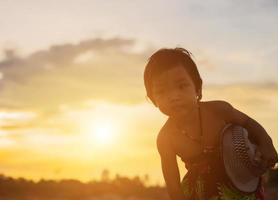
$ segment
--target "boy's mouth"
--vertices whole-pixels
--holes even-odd
[[[184,106],[180,106],[182,105],[178,106],[172,106],[172,109],[176,111],[179,111],[184,109]]]
[[[171,107],[172,111],[177,114],[179,114],[186,110],[186,109],[185,105],[175,105]]]

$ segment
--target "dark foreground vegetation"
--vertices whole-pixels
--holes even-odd
[[[41,179],[40,181],[36,182],[22,178],[14,178],[0,175],[0,199],[3,200],[169,200],[167,193],[166,188],[157,185],[155,186],[146,186],[143,180],[142,180],[137,176],[133,178],[129,178],[117,175],[113,180],[102,179],[101,181],[92,181],[85,183],[71,179],[60,180],[58,181]],[[278,200],[278,170],[271,170],[266,176],[266,200]]]

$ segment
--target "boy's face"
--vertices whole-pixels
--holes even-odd
[[[169,116],[182,116],[189,112],[193,107],[197,105],[197,101],[196,97],[197,95],[194,84],[192,80],[182,64],[178,64],[171,68],[154,77],[152,83],[152,95],[157,107],[161,110],[160,111]]]

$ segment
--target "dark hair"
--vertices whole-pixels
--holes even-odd
[[[195,89],[198,95],[198,101],[200,101],[202,97],[202,80],[198,71],[197,67],[195,63],[192,59],[191,57],[192,53],[187,50],[183,48],[178,48],[178,47],[173,49],[169,48],[163,48],[155,52],[149,59],[144,72],[144,82],[147,94],[147,95],[151,100],[154,104],[155,104],[154,100],[152,96],[152,81],[153,77],[160,74],[164,71],[169,69],[177,64],[182,64],[188,73],[194,83]]]

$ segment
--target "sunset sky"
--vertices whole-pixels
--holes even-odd
[[[42,178],[50,179],[75,178],[84,181],[99,179],[103,169],[109,169],[112,178],[116,173],[132,177],[136,175],[143,176],[148,173],[151,184],[164,184],[156,146],[156,135],[167,118],[147,100],[143,80],[143,71],[148,58],[153,52],[162,47],[183,47],[191,51],[197,64],[204,83],[203,90],[203,101],[214,100],[225,100],[258,121],[272,137],[274,144],[278,149],[278,77],[278,4],[276,0],[267,0],[225,1],[221,0],[201,1],[197,0],[181,1],[130,1],[122,0],[116,1],[78,0],[42,1],[38,0],[14,1],[2,0],[0,4],[0,165],[0,173],[15,177],[23,177],[38,180]],[[180,159],[178,159],[182,175],[186,172]]]

